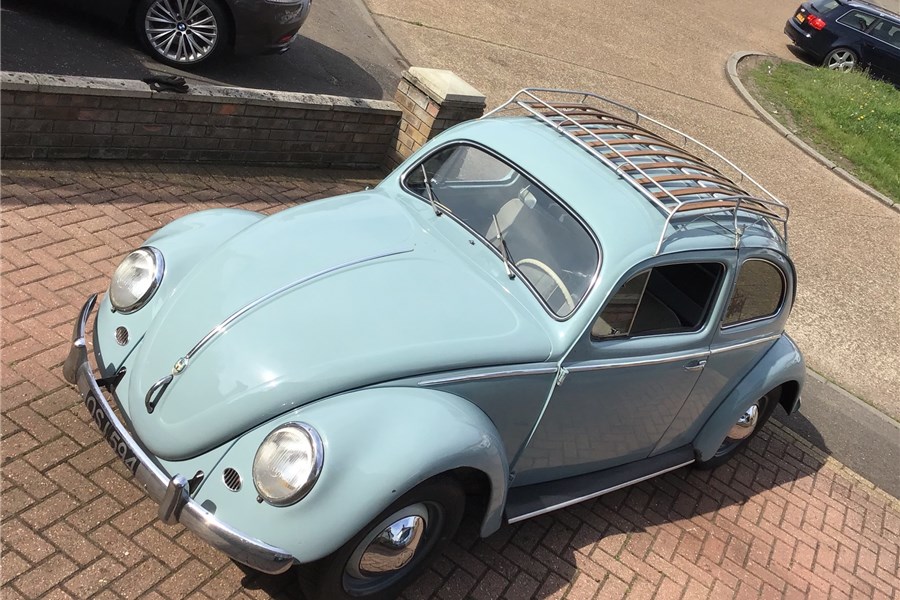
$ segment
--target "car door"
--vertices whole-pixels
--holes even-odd
[[[783,333],[793,296],[793,268],[785,256],[770,249],[741,249],[737,270],[726,301],[711,317],[715,325],[706,365],[689,397],[666,433],[653,451],[654,455],[688,444],[693,440],[711,414]]]
[[[686,253],[676,259],[654,260],[627,274],[561,367],[562,376],[528,444],[515,464],[515,487],[600,470],[647,457],[665,433],[692,390],[708,358],[711,327],[709,321],[712,308],[718,304],[729,263],[718,254]]]

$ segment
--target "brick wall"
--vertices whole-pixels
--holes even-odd
[[[153,92],[141,81],[55,76],[3,72],[0,114],[0,142],[3,158],[128,159],[174,161],[261,163],[289,163],[296,166],[381,168],[392,143],[402,114],[395,103],[318,95],[193,85],[188,94]]]
[[[391,166],[398,164],[431,139],[447,129],[461,122],[481,117],[485,108],[485,96],[448,71],[413,67],[403,74],[395,94],[395,101],[402,111],[402,117],[388,161]]]

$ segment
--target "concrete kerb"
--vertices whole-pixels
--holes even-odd
[[[756,56],[777,60],[781,60],[776,57],[753,51],[739,51],[731,55],[726,64],[726,70],[730,83],[743,98],[763,120],[805,153],[856,188],[896,211],[900,213],[900,204],[874,189],[828,159],[800,139],[780,123],[753,98],[740,80],[737,70],[738,63],[747,57]]]

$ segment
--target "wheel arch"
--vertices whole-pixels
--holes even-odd
[[[509,467],[500,436],[489,419],[479,408],[458,396],[435,390],[384,387],[364,389],[317,401],[299,408],[261,426],[239,438],[206,478],[214,484],[199,489],[198,500],[215,504],[222,519],[241,531],[291,552],[299,562],[314,562],[336,551],[396,499],[432,477],[450,474],[473,499],[480,498],[482,536],[490,535],[500,527],[506,498]],[[229,467],[250,476],[254,453],[265,436],[280,424],[299,420],[316,428],[324,442],[324,463],[319,480],[306,497],[291,506],[277,508],[258,501],[251,480],[239,494],[225,490],[220,483],[222,470]]]
[[[697,461],[709,461],[716,453],[731,427],[746,410],[760,397],[775,390],[779,390],[779,402],[789,414],[795,410],[799,404],[799,397],[805,377],[805,366],[803,358],[793,341],[786,335],[782,335],[753,368],[730,393],[709,418],[693,441]]]

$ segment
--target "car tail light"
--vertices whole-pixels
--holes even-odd
[[[807,23],[812,27],[817,30],[822,30],[826,26],[826,22],[818,16],[811,14],[807,15]]]
[[[294,30],[294,31],[286,34],[282,36],[279,39],[277,43],[279,44],[283,44],[288,42],[292,40],[297,33],[298,30]]]

